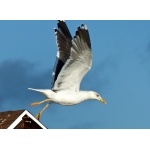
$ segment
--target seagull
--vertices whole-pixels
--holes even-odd
[[[52,81],[51,85],[52,85],[51,89],[40,89],[28,88],[29,90],[33,90],[37,92],[39,92],[45,95],[46,99],[43,100],[38,102],[31,103],[31,106],[35,106],[46,102],[46,103],[45,107],[35,116],[38,120],[43,112],[50,104],[55,103],[62,105],[69,105],[69,106],[73,105],[78,104],[86,100],[94,99],[106,104],[106,102],[97,92],[91,91],[84,91],[80,90],[80,84],[83,78],[86,74],[91,68],[92,64],[92,54],[91,43],[88,29],[86,25],[84,24],[78,27],[74,37],[72,39],[72,37],[68,28],[64,20],[58,20],[57,26],[57,30],[56,28],[54,28],[56,40],[57,49],[57,55],[52,75]]]

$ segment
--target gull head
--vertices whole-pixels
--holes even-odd
[[[94,92],[92,92],[92,98],[97,100],[105,104],[106,104],[106,102],[98,93]]]

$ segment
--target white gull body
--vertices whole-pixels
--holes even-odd
[[[35,102],[30,105],[34,106],[40,104],[44,102],[48,102],[48,103],[39,114],[39,117],[43,111],[47,108],[50,103],[57,103],[63,105],[73,105],[89,99],[93,99],[98,100],[105,104],[106,104],[106,101],[97,93],[93,91],[80,91],[80,84],[82,80],[85,75],[91,68],[92,64],[92,60],[91,45],[89,33],[87,27],[87,26],[82,24],[77,30],[75,35],[73,39],[65,22],[66,21],[58,21],[57,27],[58,25],[58,27],[55,31],[56,40],[57,48],[58,48],[56,60],[54,68],[52,75],[52,88],[50,89],[39,89],[27,88],[41,93],[45,95],[46,99],[42,101],[38,102]]]

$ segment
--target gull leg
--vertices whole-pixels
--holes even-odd
[[[48,101],[51,99],[45,99],[45,100],[38,102],[31,103],[30,106],[35,106]]]
[[[39,120],[42,114],[45,110],[47,107],[48,109],[48,106],[52,103],[47,103],[49,104],[46,104],[44,108],[34,117],[38,120]]]

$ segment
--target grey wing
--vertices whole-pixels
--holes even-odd
[[[64,90],[68,89],[72,90],[79,91],[81,80],[82,82],[82,79],[89,70],[90,70],[92,63],[91,45],[89,33],[86,25],[81,25],[76,32],[76,34],[73,40],[72,39],[72,44],[70,56],[68,60],[66,62],[58,76],[58,77],[54,85],[54,90]]]
[[[59,73],[66,62],[70,55],[70,53],[72,42],[71,44],[72,37],[68,28],[65,22],[66,21],[58,20],[58,24],[57,25],[58,29],[54,29],[55,31],[56,40],[56,44],[58,49],[55,63],[53,70],[52,77],[51,87],[53,88],[54,85]]]

